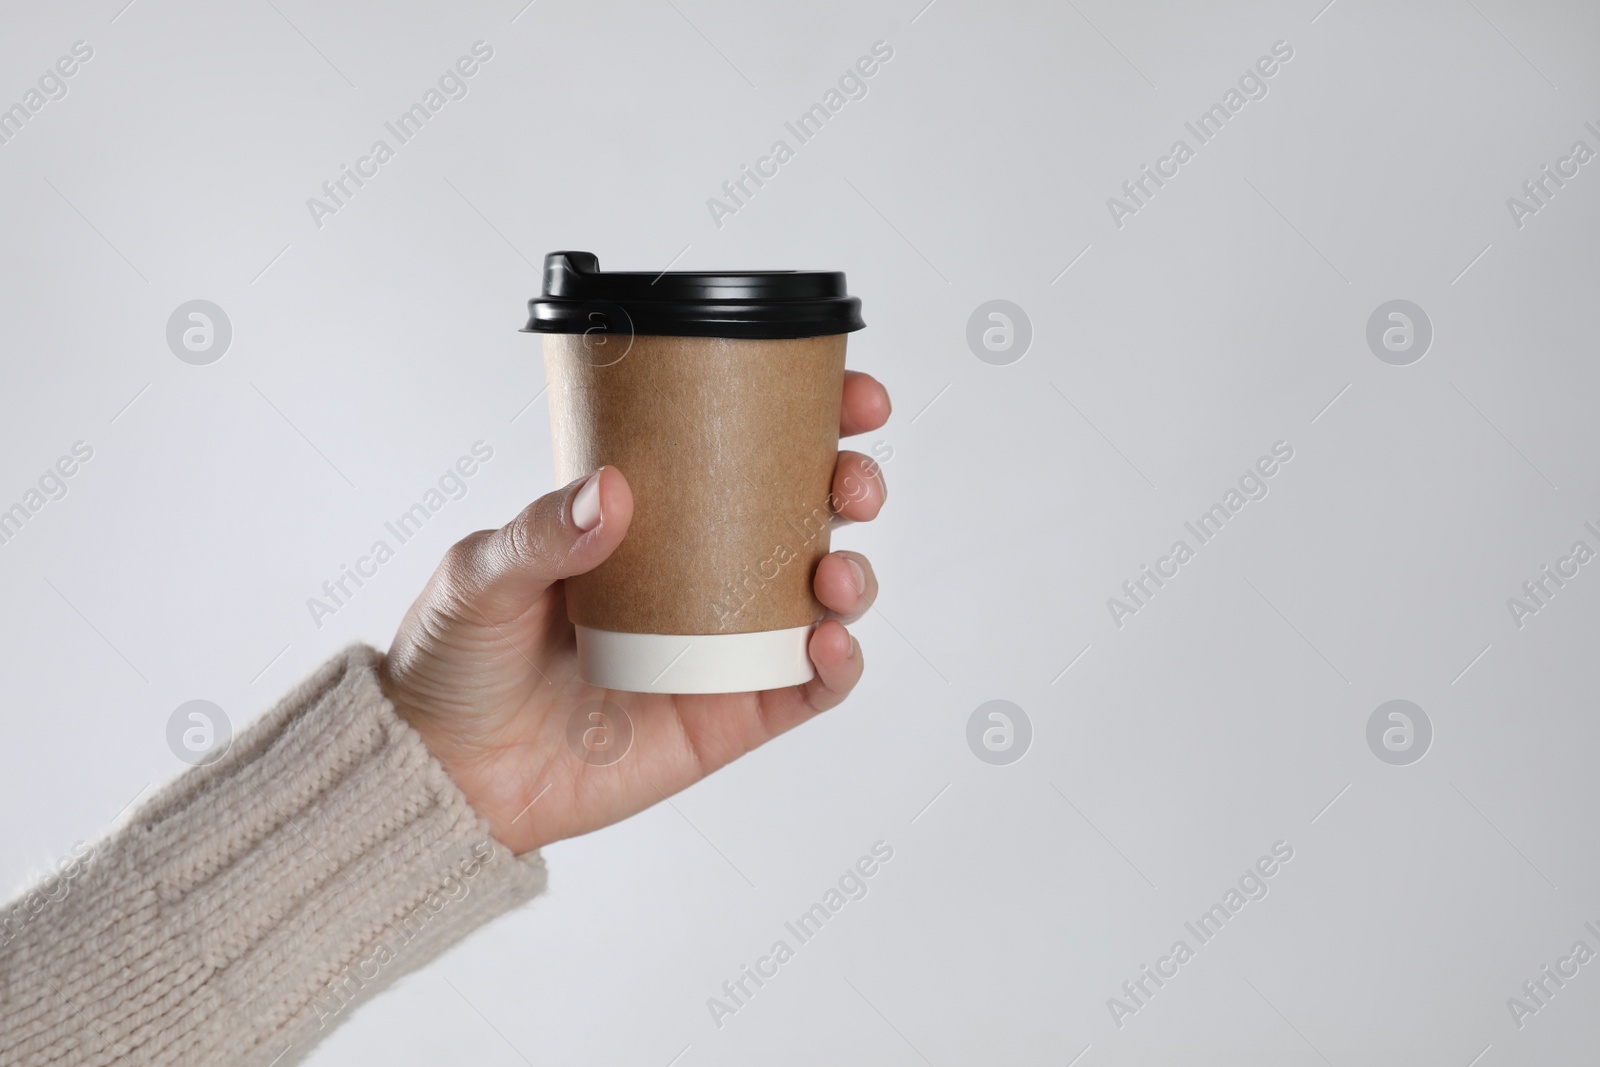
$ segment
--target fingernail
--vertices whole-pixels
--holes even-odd
[[[583,485],[573,499],[571,507],[571,514],[574,525],[581,531],[587,532],[599,526],[602,520],[600,493],[600,471],[596,471]]]
[[[850,635],[850,642],[846,656],[846,660],[855,660],[859,646],[853,635]]]
[[[856,590],[859,596],[865,596],[866,578],[862,565],[846,555],[845,559],[853,575]]]

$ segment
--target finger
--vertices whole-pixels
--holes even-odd
[[[615,467],[605,467],[535,501],[506,526],[494,531],[479,531],[453,546],[437,574],[451,596],[461,599],[493,622],[516,618],[557,580],[590,571],[610,556],[626,535],[633,514],[633,499],[626,477]]]
[[[848,436],[868,432],[882,427],[887,421],[891,413],[891,404],[886,388],[869,374],[846,370],[842,395],[840,436]]]
[[[877,596],[878,584],[870,563],[859,553],[842,551],[830,553],[819,562],[814,579],[814,591],[817,598],[836,617],[846,624],[856,621],[870,608]]]
[[[834,511],[843,518],[852,521],[869,521],[877,516],[886,500],[886,487],[879,464],[863,454],[848,450],[839,452],[833,479],[831,503]]]
[[[842,702],[860,680],[865,665],[860,645],[839,621],[829,620],[820,624],[811,636],[808,650],[817,674],[812,680],[802,685],[759,693],[760,709],[765,729],[769,736],[775,736],[793,728]]]
[[[717,695],[694,701],[678,697],[678,721],[695,770],[690,782],[714,771],[843,701],[862,675],[862,658],[859,646],[841,623],[831,619],[819,625],[809,639],[808,652],[816,672],[810,683],[754,693]]]

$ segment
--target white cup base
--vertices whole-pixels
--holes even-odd
[[[609,689],[639,693],[706,694],[770,690],[805,683],[815,676],[807,648],[814,625],[780,630],[732,634],[697,635],[639,634],[608,631],[576,626],[579,672],[586,682]]]

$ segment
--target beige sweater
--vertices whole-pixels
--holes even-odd
[[[411,728],[397,717],[376,682],[377,652],[353,647],[332,660],[241,735],[221,761],[185,773],[104,840],[78,848],[54,875],[0,909],[0,1066],[120,1064],[288,1067],[359,1004],[487,921],[535,896],[545,887],[545,867],[536,853],[516,858],[500,845]]]

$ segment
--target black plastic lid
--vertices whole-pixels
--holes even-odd
[[[568,333],[604,332],[635,335],[694,336],[766,339],[796,338],[831,335],[863,329],[859,299],[848,295],[843,272],[803,271],[693,272],[601,272],[594,253],[558,250],[545,257],[543,294],[529,301],[530,318],[523,332]]]

